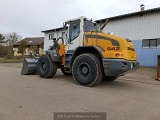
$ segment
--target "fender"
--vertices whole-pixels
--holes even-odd
[[[46,52],[45,50],[46,54],[48,54],[50,56],[53,62],[61,62],[60,56],[59,55],[56,50],[47,50]]]
[[[71,63],[70,62],[70,67],[71,67],[74,60],[78,55],[85,53],[90,53],[96,55],[100,60],[101,62],[103,57],[101,51],[102,53],[103,49],[97,46],[80,46],[78,47],[77,47],[72,56]]]

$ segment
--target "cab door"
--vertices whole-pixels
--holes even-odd
[[[73,21],[71,21],[68,29],[68,30],[66,34],[67,34],[66,37],[67,35],[66,40],[66,45],[65,50],[68,50],[66,51],[71,50],[75,50],[79,45],[80,47],[80,38],[81,40],[80,35],[80,19],[77,20]]]

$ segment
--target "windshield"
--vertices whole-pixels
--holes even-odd
[[[89,31],[96,31],[97,30],[93,22],[88,20],[84,20],[84,27],[83,25],[84,32]]]

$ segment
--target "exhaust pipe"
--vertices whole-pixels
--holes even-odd
[[[22,75],[35,74],[37,71],[37,67],[38,57],[36,58],[24,58],[23,66],[22,69],[21,73]]]

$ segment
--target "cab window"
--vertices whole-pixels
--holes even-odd
[[[96,31],[96,28],[93,22],[88,20],[84,20],[84,24],[83,28],[84,32],[91,31]]]
[[[80,32],[80,20],[74,20],[76,21],[72,21],[72,24],[71,22],[69,30],[70,32],[70,36],[69,34],[70,37],[69,42],[73,41],[75,39],[79,36]]]

